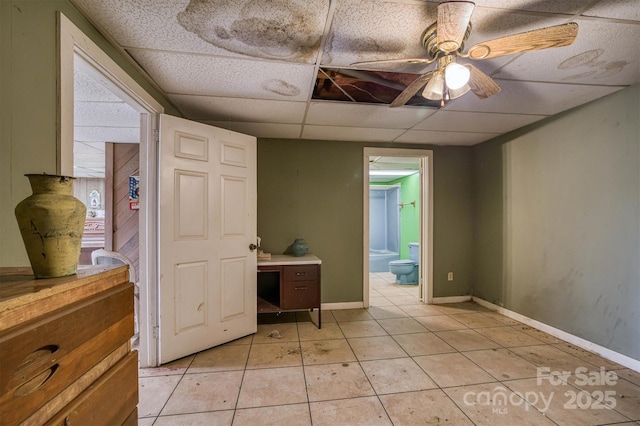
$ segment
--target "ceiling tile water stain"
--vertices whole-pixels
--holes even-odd
[[[271,79],[273,80],[268,80],[262,83],[261,87],[265,90],[273,93],[285,96],[296,96],[300,94],[300,89],[294,85],[292,85],[282,80],[278,79]]]
[[[315,59],[320,43],[328,6],[328,0],[299,1],[289,0],[191,0],[186,8],[177,15],[177,21],[186,30],[195,34],[203,40],[217,47],[233,52],[259,58],[282,60],[307,63]]]
[[[588,77],[592,77],[596,79],[605,79],[621,72],[630,62],[619,60],[614,61],[596,60],[604,53],[604,49],[593,49],[574,56],[564,61],[558,65],[558,69],[590,68],[586,71],[582,71],[579,73],[565,77],[561,80],[565,81],[579,79]]]
[[[484,100],[469,92],[444,104],[424,98],[420,89],[402,106],[390,109],[388,105],[420,76],[435,69],[437,64],[394,60],[427,57],[423,41],[424,31],[437,20],[439,0],[71,0],[76,7],[149,75],[161,92],[165,93],[184,117],[260,137],[426,143],[441,145],[472,145],[602,97],[640,82],[640,13],[635,0],[474,0],[471,34],[464,43],[464,52],[474,45],[518,33],[574,22],[580,27],[575,42],[568,46],[477,60],[459,57],[459,64],[471,64],[495,81],[502,91]],[[85,113],[102,114],[108,103],[104,102],[96,108],[83,108]]]

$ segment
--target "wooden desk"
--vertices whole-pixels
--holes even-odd
[[[79,268],[77,275],[48,279],[34,279],[30,268],[0,268],[0,417],[2,425],[27,424],[137,424],[138,385],[137,381],[138,365],[137,352],[131,352],[129,341],[134,332],[133,285],[128,279],[128,266],[103,265]]]
[[[287,311],[308,309],[312,311],[316,308],[318,309],[318,328],[321,328],[321,260],[314,255],[308,254],[301,257],[285,255],[272,255],[272,259],[268,261],[258,261],[258,277],[257,282],[258,304],[258,313]]]

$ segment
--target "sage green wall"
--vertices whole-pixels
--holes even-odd
[[[408,244],[411,242],[420,242],[420,175],[417,173],[412,175],[384,183],[372,182],[371,185],[398,185],[402,186],[400,192],[401,198],[400,202],[406,205],[400,209],[400,259],[409,259],[409,249]],[[415,201],[415,206],[408,204]]]
[[[636,85],[556,117],[475,148],[476,204],[475,280],[473,294],[517,312],[633,358],[640,360],[640,283],[640,85]]]
[[[15,206],[31,192],[26,173],[57,173],[56,141],[57,129],[57,19],[56,12],[60,11],[95,42],[159,102],[165,106],[167,113],[178,115],[168,102],[101,36],[70,2],[65,0],[1,0],[0,6],[0,197],[3,201],[0,205],[0,266],[28,265],[28,259],[18,229],[14,213]]]
[[[294,239],[302,237],[308,242],[311,252],[323,259],[322,276],[322,303],[354,302],[362,301],[363,233],[363,144],[354,142],[259,139],[258,144],[258,234],[262,239],[262,248],[267,252],[278,254],[285,252]],[[435,297],[469,294],[471,289],[472,257],[473,185],[472,150],[467,147],[451,147],[399,146],[394,143],[393,147],[430,149],[434,151],[434,291]],[[446,273],[450,270],[457,272],[455,282],[446,282]]]

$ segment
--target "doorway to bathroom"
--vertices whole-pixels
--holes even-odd
[[[363,306],[368,307],[370,303],[369,299],[371,283],[384,280],[390,283],[400,282],[417,290],[416,294],[423,302],[430,303],[432,299],[432,213],[433,209],[432,192],[432,151],[426,150],[382,148],[364,148],[364,167],[366,171],[363,181]]]

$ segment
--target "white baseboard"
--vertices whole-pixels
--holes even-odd
[[[432,303],[435,304],[439,304],[460,303],[470,301],[472,300],[472,296],[468,295],[464,296],[459,296],[439,297],[435,297],[432,299]]]
[[[349,302],[327,303],[322,303],[321,306],[322,310],[333,310],[350,309],[354,309],[363,308],[364,306],[363,301],[357,302]]]
[[[472,300],[480,305],[520,322],[549,334],[581,348],[595,353],[609,360],[617,363],[633,370],[640,372],[640,361],[614,351],[602,346],[566,332],[518,313],[499,306],[477,297],[472,297]]]

